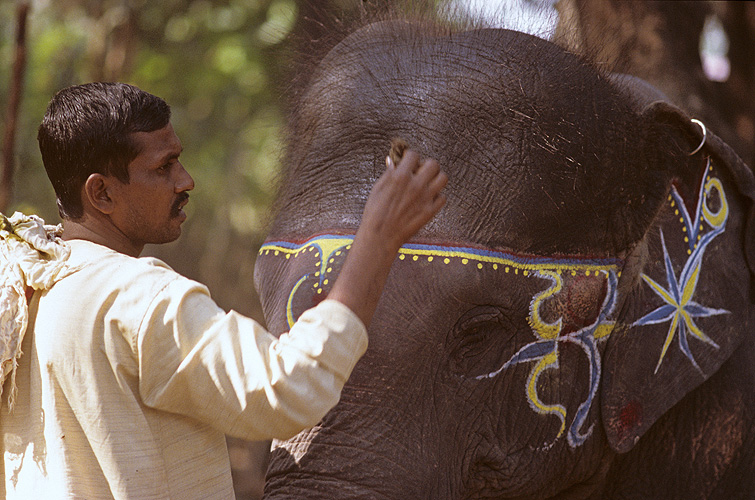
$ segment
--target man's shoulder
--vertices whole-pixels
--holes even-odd
[[[194,282],[178,273],[160,259],[153,257],[132,257],[91,242],[83,241],[71,241],[71,254],[69,258],[69,267],[83,278],[107,281],[117,288],[134,286],[144,289],[160,289],[175,281],[184,282],[185,286],[189,286]]]

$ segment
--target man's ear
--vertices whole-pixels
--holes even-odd
[[[113,200],[111,196],[112,184],[112,179],[99,173],[93,173],[87,178],[82,191],[82,201],[91,205],[96,210],[104,214],[109,215],[113,210]]]

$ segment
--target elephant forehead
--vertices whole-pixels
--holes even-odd
[[[419,238],[464,242],[536,253],[621,252],[642,237],[668,185],[660,170],[638,175],[649,167],[635,146],[642,137],[643,123],[631,111],[629,103],[608,80],[578,58],[545,41],[503,30],[480,30],[454,35],[427,36],[413,26],[381,25],[367,29],[336,47],[313,72],[313,77],[296,110],[277,211],[272,229],[275,235],[309,235],[337,228],[354,232],[370,188],[384,170],[391,137],[400,136],[423,156],[435,158],[449,177],[446,206],[420,234]]]

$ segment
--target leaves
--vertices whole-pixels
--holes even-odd
[[[226,289],[229,282],[225,274],[233,273],[232,283],[239,280],[238,267],[248,268],[248,264],[229,264],[220,254],[237,244],[248,250],[243,257],[253,263],[255,251],[265,234],[264,218],[275,191],[283,122],[275,79],[288,62],[283,56],[284,42],[296,23],[298,10],[294,0],[220,1],[169,0],[164,2],[67,0],[34,5],[29,20],[29,55],[17,144],[17,178],[12,209],[35,213],[54,224],[58,219],[54,195],[42,165],[36,141],[36,130],[51,96],[61,88],[94,80],[123,81],[165,98],[173,110],[172,122],[185,147],[181,160],[198,182],[188,209],[192,215],[184,226],[184,236],[177,245],[147,250],[167,260],[174,267],[216,289]],[[12,64],[15,2],[3,2],[0,6],[0,81],[7,82]],[[225,308],[233,307],[249,314],[257,313],[250,272],[232,302],[225,301],[222,292],[214,294]],[[7,87],[0,84],[0,102],[8,102]],[[207,244],[208,236],[226,244]],[[201,250],[194,252],[179,251],[186,246]]]

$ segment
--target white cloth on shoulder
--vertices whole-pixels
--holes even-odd
[[[7,377],[11,378],[9,408],[12,408],[15,392],[15,370],[21,353],[21,347],[28,323],[28,308],[26,290],[30,287],[36,290],[47,290],[57,281],[69,273],[64,272],[66,261],[70,254],[70,248],[62,239],[62,226],[46,225],[40,217],[15,212],[9,219],[0,213],[0,396]]]

